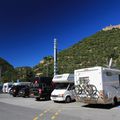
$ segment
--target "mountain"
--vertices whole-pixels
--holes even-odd
[[[17,79],[19,79],[21,81],[27,81],[32,82],[34,78],[34,73],[31,67],[27,66],[23,66],[21,67],[16,67],[15,70],[17,74]]]
[[[44,59],[40,61],[40,63],[33,67],[33,70],[37,77],[38,76],[48,76],[46,77],[51,76],[53,76],[53,62],[54,64],[53,57],[51,56],[47,56],[43,58]]]
[[[33,72],[32,68],[27,66],[19,67],[14,68],[11,64],[2,58],[0,58],[0,65],[1,75],[1,79],[0,83],[3,82],[10,82],[15,81],[19,79],[21,81],[33,81],[34,76],[34,72]]]
[[[2,70],[2,74],[3,73],[8,70],[10,69],[14,69],[14,67],[8,62],[2,58],[0,56],[0,66]]]
[[[59,74],[64,73],[73,73],[75,69],[86,68],[84,67],[102,66],[107,66],[110,58],[112,57],[113,58],[113,62],[112,67],[115,67],[120,68],[120,29],[116,27],[112,27],[112,29],[110,25],[110,29],[108,29],[109,27],[98,32],[91,36],[79,41],[79,42],[68,48],[58,53],[58,72]],[[43,69],[46,69],[46,73],[50,74],[50,76],[53,75],[53,63],[49,64],[49,60],[48,62],[48,68],[44,65],[46,64],[40,63],[33,68],[35,69],[39,69],[42,74],[43,72],[44,74]],[[47,70],[48,69],[48,72]]]
[[[11,81],[15,79],[14,76],[15,78],[14,74],[15,75],[14,67],[8,62],[7,61],[0,57],[0,70],[2,79],[2,83],[3,82]],[[0,82],[1,82],[1,81],[0,80]]]
[[[100,31],[95,34],[80,41],[76,44],[69,48],[60,52],[58,56],[58,62],[59,68],[61,71],[60,72],[64,71],[65,72],[73,72],[75,68],[76,69],[87,67],[98,66],[107,66],[108,64],[109,59],[112,57],[113,59],[113,67],[117,67],[120,68],[120,33],[120,29],[116,28],[113,28],[113,29],[105,31],[104,30]],[[64,70],[61,70],[62,68]]]

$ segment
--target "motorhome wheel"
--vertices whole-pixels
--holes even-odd
[[[113,106],[116,106],[118,103],[117,97],[114,97],[113,102]]]
[[[71,101],[71,97],[69,96],[67,96],[65,100],[66,103],[70,103]]]
[[[38,97],[37,96],[36,101],[40,101],[40,98]]]

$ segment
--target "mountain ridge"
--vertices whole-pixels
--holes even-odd
[[[59,52],[57,56],[59,57],[57,58],[58,64],[58,74],[67,73],[73,73],[75,69],[86,68],[86,67],[101,66],[105,67],[108,66],[109,61],[111,57],[113,58],[113,62],[112,67],[116,67],[116,68],[120,69],[120,29],[118,28],[113,27],[111,30],[101,30],[92,35],[81,40],[75,44],[66,49],[63,50]],[[36,75],[45,76],[53,76],[53,68],[54,64],[53,57],[51,56],[45,56],[41,62],[35,66],[33,67],[33,71]],[[11,64],[12,68],[15,68],[12,66]]]
[[[120,69],[120,29],[118,28],[113,28],[110,30],[105,31],[103,30],[99,31],[94,34],[90,36],[85,38],[86,39],[81,40],[77,43],[64,50],[60,51],[58,54],[58,74],[67,73],[73,73],[75,69],[86,68],[86,67],[101,66],[105,67],[108,66],[109,61],[112,56],[113,60],[113,64],[112,67],[115,67]],[[41,71],[38,72],[42,72],[42,68],[45,72],[45,66],[42,64],[38,64],[37,70],[39,68]],[[50,64],[49,67],[52,70],[53,66],[53,64]],[[52,71],[52,75],[53,75],[53,71]],[[51,71],[50,72],[51,74]]]

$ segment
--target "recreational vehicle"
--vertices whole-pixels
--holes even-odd
[[[13,84],[12,82],[8,82],[3,84],[2,92],[5,93],[9,93],[9,91]]]
[[[75,100],[74,87],[74,74],[63,74],[59,75],[56,75],[54,76],[52,81],[55,83],[55,88],[51,94],[51,100],[56,101],[65,101],[67,103],[72,102],[70,101]]]
[[[80,100],[81,101],[90,104],[118,104],[116,103],[120,101],[120,70],[117,69],[107,68],[99,66],[97,67],[96,67],[80,69],[74,71],[75,77],[75,89],[76,93]]]

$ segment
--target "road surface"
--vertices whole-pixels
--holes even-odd
[[[82,103],[78,102],[73,102],[68,104],[62,103],[55,103],[52,101],[35,101],[35,99],[33,98],[27,98],[15,97],[15,98],[7,94],[0,94],[0,120],[114,120],[112,119],[119,120],[120,118],[120,106],[114,107],[113,107],[109,105],[106,106],[102,105],[86,105]]]

